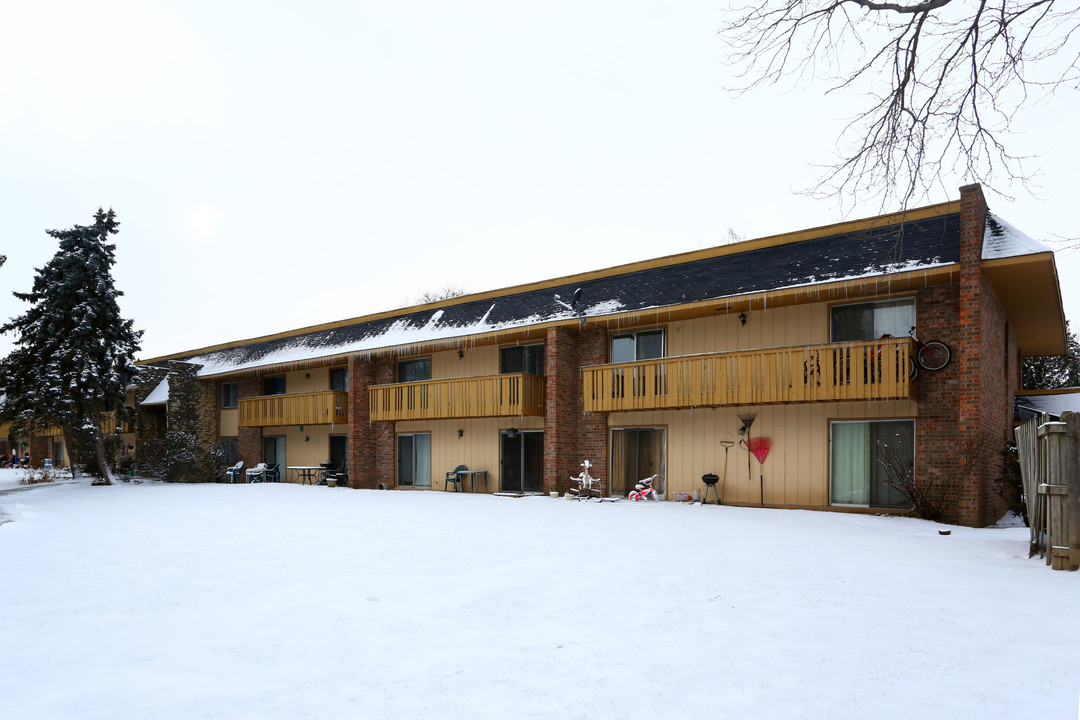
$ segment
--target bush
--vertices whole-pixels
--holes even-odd
[[[190,481],[196,474],[195,462],[198,449],[197,439],[193,434],[179,431],[168,431],[163,438],[148,440],[140,445],[136,461],[136,467],[139,474],[171,482],[183,480]]]
[[[55,474],[53,470],[44,468],[27,468],[23,472],[18,481],[22,485],[31,485],[54,482]]]

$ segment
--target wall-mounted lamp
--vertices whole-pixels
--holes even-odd
[[[508,439],[512,439],[516,437],[518,433],[518,429],[511,427],[505,431],[506,436]]]
[[[459,429],[458,428],[457,433],[459,439],[463,437],[464,432],[463,429]]]
[[[299,426],[299,430],[302,434],[304,431],[304,426],[302,425]]]
[[[305,442],[309,442],[310,441],[310,437],[308,436],[305,437]]]
[[[745,313],[740,312],[741,313],[737,316],[740,322],[744,327],[747,321],[747,318]]]
[[[459,359],[463,359],[464,354],[463,351],[464,350],[459,349],[458,351],[458,355]]]
[[[305,379],[310,379],[310,373],[305,373]]]

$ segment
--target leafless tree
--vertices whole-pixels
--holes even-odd
[[[1032,177],[1022,157],[1009,151],[1006,143],[1014,114],[1053,95],[1059,89],[1077,89],[1080,78],[1080,6],[1072,0],[907,0],[756,0],[736,8],[720,33],[739,72],[739,92],[786,81],[797,83],[820,79],[826,82],[826,92],[865,95],[867,103],[849,120],[838,138],[836,163],[823,167],[819,186],[806,192],[816,196],[841,197],[853,202],[861,195],[907,204],[940,185],[946,174],[956,172],[1001,194],[1001,182],[1027,185]]]
[[[448,284],[439,289],[431,291],[425,291],[417,297],[415,304],[427,304],[449,299],[465,295],[467,291],[462,287],[451,284]]]

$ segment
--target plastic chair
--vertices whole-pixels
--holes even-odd
[[[280,464],[275,464],[266,468],[264,476],[266,482],[280,482]]]
[[[462,481],[460,477],[458,477],[458,472],[467,470],[468,468],[464,465],[458,465],[453,471],[446,473],[446,477],[444,485],[444,493],[446,490],[446,486],[451,483],[455,485],[454,492],[458,492],[458,488]]]
[[[247,479],[248,483],[258,483],[266,481],[267,464],[260,462],[255,467],[251,468],[246,471]]]
[[[244,463],[243,461],[239,461],[233,466],[226,469],[225,476],[226,482],[234,483],[235,482],[239,482]]]

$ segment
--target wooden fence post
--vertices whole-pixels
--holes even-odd
[[[1069,547],[1068,565],[1071,570],[1080,569],[1080,413],[1064,413],[1062,419],[1066,425],[1065,477],[1062,481],[1070,487],[1065,510],[1068,520],[1068,535],[1065,544]]]

